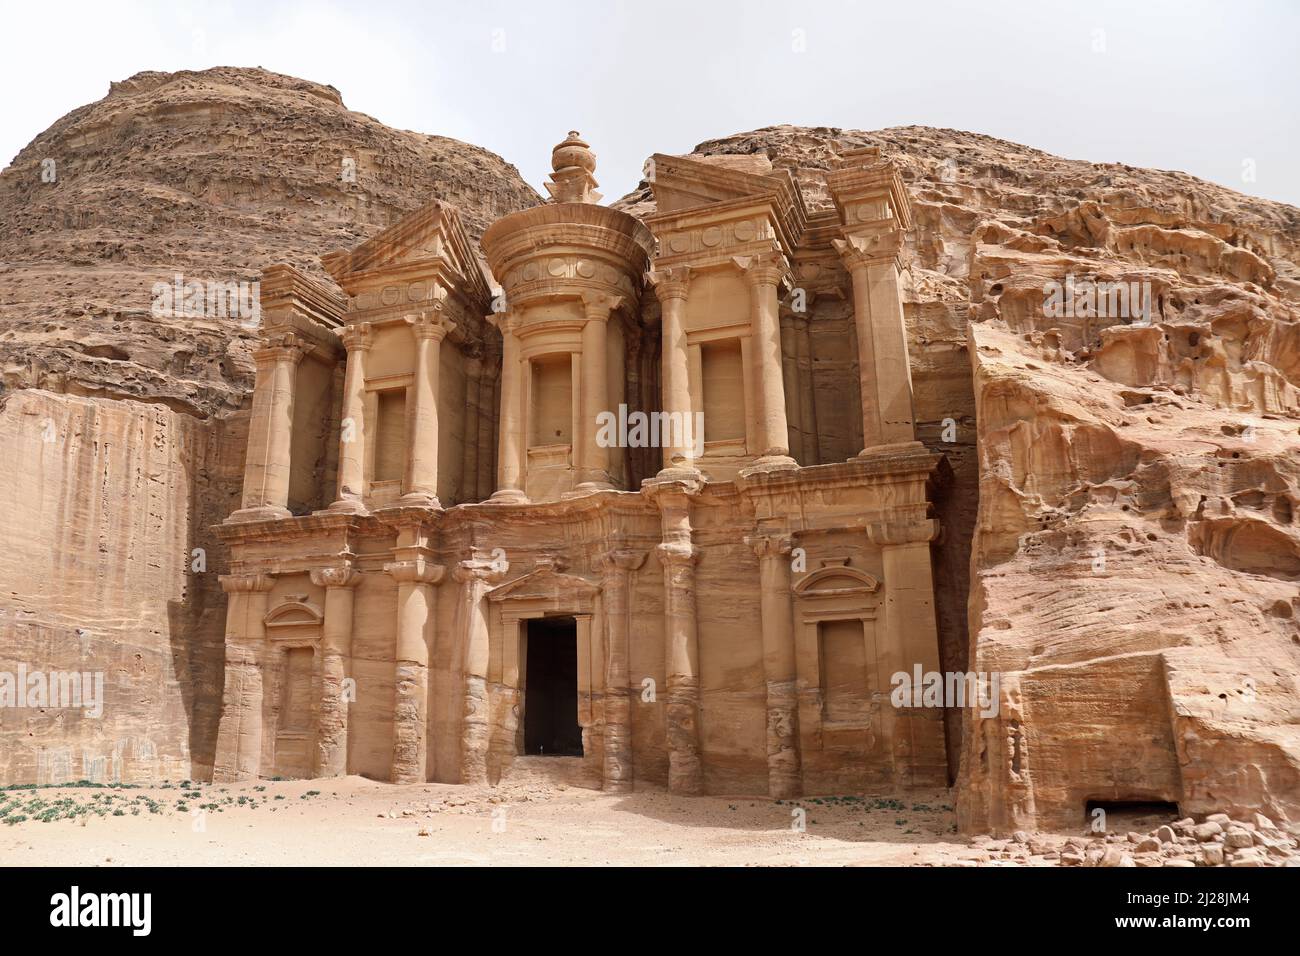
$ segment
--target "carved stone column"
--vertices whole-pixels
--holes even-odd
[[[495,489],[496,467],[494,452],[497,446],[497,415],[500,378],[500,367],[490,360],[493,354],[489,352],[485,357],[479,388],[479,400],[477,473],[473,475],[474,501],[479,501],[490,497]]]
[[[294,399],[297,367],[306,350],[299,336],[291,332],[273,335],[264,347],[254,352],[257,374],[249,433],[241,509],[230,517],[235,520],[254,520],[289,516],[288,503]]]
[[[508,562],[491,562],[477,558],[461,562],[454,572],[454,577],[462,586],[459,619],[464,652],[463,673],[464,684],[461,741],[461,783],[484,784],[488,782],[488,763],[491,740],[490,709],[486,683],[490,659],[490,631],[485,596],[490,587],[500,582],[508,569]]]
[[[340,442],[337,497],[327,510],[351,513],[364,513],[365,469],[367,435],[364,410],[365,400],[366,359],[374,341],[370,323],[359,323],[340,330],[339,335],[347,351],[347,359],[340,430]]]
[[[911,674],[918,665],[923,673],[940,671],[930,548],[939,531],[938,520],[928,519],[918,522],[878,522],[867,525],[869,541],[881,548],[885,596],[885,636],[881,662],[886,681],[899,672]],[[913,707],[895,713],[892,756],[899,782],[918,787],[947,785],[947,761],[942,708]]]
[[[439,415],[438,410],[440,355],[440,344],[455,324],[442,315],[442,302],[433,309],[408,318],[415,338],[416,354],[413,390],[412,432],[405,494],[401,498],[401,503],[440,508],[437,494],[439,475]]]
[[[465,381],[465,393],[466,414],[464,424],[465,439],[462,446],[460,493],[461,501],[476,502],[480,500],[477,483],[481,448],[485,448],[479,437],[485,411],[482,401],[484,366],[482,346],[476,343],[461,347]]]
[[[794,467],[796,463],[790,455],[781,355],[778,288],[787,270],[784,258],[778,252],[755,256],[738,257],[734,260],[744,273],[750,290],[752,351],[754,365],[752,372],[756,381],[754,392],[758,408],[746,410],[755,420],[759,464]]]
[[[647,277],[654,287],[661,304],[662,344],[662,409],[672,417],[668,420],[680,422],[683,428],[668,430],[673,440],[683,436],[694,439],[703,437],[694,435],[693,406],[689,386],[689,359],[685,328],[685,314],[690,275],[689,269],[684,267],[661,271],[651,271]],[[660,474],[666,477],[696,474],[693,441],[668,441],[663,434],[663,467]]]
[[[767,701],[767,753],[770,797],[782,799],[798,796],[801,791],[801,777],[796,680],[796,656],[793,623],[790,558],[792,539],[785,535],[756,535],[747,538],[746,543],[758,554],[760,561],[760,598],[763,656]]]
[[[808,315],[796,317],[796,344],[797,348],[796,383],[802,393],[799,427],[803,437],[804,457],[799,460],[806,466],[822,463],[816,408],[815,365],[812,353],[812,320]]]
[[[321,680],[316,741],[318,745],[312,774],[317,777],[335,777],[347,774],[349,701],[345,693],[345,680],[349,677],[353,623],[353,590],[362,576],[347,564],[332,567],[313,569],[309,574],[314,585],[325,588],[324,614],[321,645]]]
[[[833,242],[852,278],[859,364],[859,373],[864,419],[864,451],[879,445],[908,443],[915,440],[913,396],[906,330],[899,283],[898,258],[901,252],[902,232],[897,229],[868,235],[851,235]]]
[[[700,701],[699,656],[694,569],[699,550],[693,546],[690,519],[690,496],[702,487],[701,481],[656,481],[643,485],[660,510],[663,542],[655,549],[664,568],[665,698],[666,733],[669,751],[669,788],[674,793],[698,794],[703,792],[703,772],[700,743]]]
[[[518,338],[514,331],[514,320],[510,312],[491,315],[486,318],[501,330],[503,352],[500,391],[500,409],[498,443],[497,488],[491,500],[510,502],[522,502],[527,500],[524,488],[525,450],[522,407],[522,373]]]
[[[395,783],[424,783],[427,779],[427,751],[426,740],[429,648],[427,635],[431,633],[435,608],[433,586],[442,580],[445,568],[429,563],[422,556],[387,563],[384,569],[398,584],[395,662],[395,698],[393,718],[393,747],[391,779]]]
[[[807,317],[792,312],[781,325],[780,332],[782,375],[784,392],[789,399],[790,423],[790,454],[803,466],[811,463],[807,449],[803,427],[804,417],[804,391],[802,386],[799,353],[799,342],[802,336],[801,326],[807,326]]]
[[[631,792],[634,788],[631,715],[632,695],[630,668],[631,583],[633,572],[643,564],[647,552],[623,548],[616,548],[600,556],[599,565],[602,575],[602,591],[607,631],[604,684],[605,707],[603,789],[613,792]]]
[[[581,384],[582,428],[580,436],[575,436],[575,448],[581,448],[580,482],[574,490],[581,492],[612,489],[610,461],[610,448],[599,445],[597,419],[600,412],[609,411],[607,357],[607,327],[612,311],[622,303],[622,297],[587,293],[583,297],[586,320],[582,330]]]
[[[259,776],[263,733],[263,671],[266,649],[265,619],[269,593],[274,580],[269,574],[221,575],[220,582],[223,590],[229,595],[225,636],[226,655],[222,711],[219,724],[212,780],[219,782],[254,780]]]

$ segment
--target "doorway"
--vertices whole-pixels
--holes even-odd
[[[533,618],[527,622],[524,725],[524,752],[528,755],[555,756],[583,756],[582,736],[577,717],[577,622],[572,616]]]

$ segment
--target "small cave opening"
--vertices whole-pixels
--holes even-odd
[[[1121,832],[1125,830],[1149,830],[1161,824],[1180,819],[1181,815],[1177,803],[1146,798],[1128,799],[1088,799],[1085,804],[1084,821],[1091,826],[1097,818],[1096,811],[1101,810],[1104,815],[1104,829],[1110,832]],[[1122,821],[1124,826],[1118,825],[1116,821]]]

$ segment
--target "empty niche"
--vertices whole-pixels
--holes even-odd
[[[532,389],[531,402],[532,416],[530,446],[566,444],[571,441],[572,409],[571,357],[567,353],[539,357],[532,360],[531,377]]]
[[[743,439],[745,434],[745,411],[743,366],[741,346],[738,339],[722,340],[701,345],[701,372],[703,396],[703,424],[705,441],[714,441]]]
[[[286,648],[284,663],[284,680],[280,713],[279,729],[286,731],[306,731],[310,728],[311,708],[311,694],[313,663],[313,650],[309,647]]]
[[[869,708],[868,667],[862,622],[858,620],[821,621],[818,625],[818,636],[822,665],[825,718],[830,721],[857,721],[867,717]]]
[[[406,389],[381,390],[377,397],[377,418],[374,469],[374,481],[400,480],[403,476],[406,452]]]

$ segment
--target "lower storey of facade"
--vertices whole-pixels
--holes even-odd
[[[223,706],[214,772],[217,780],[357,774],[381,780],[493,783],[508,777],[520,756],[565,758],[586,786],[625,791],[641,780],[684,793],[797,794],[881,788],[934,787],[949,783],[941,708],[895,707],[890,696],[893,674],[938,670],[930,544],[939,531],[929,514],[927,486],[938,460],[917,447],[849,461],[712,482],[687,474],[647,482],[639,492],[601,492],[542,504],[471,504],[446,510],[398,506],[357,515],[325,513],[220,526],[231,549]]]

